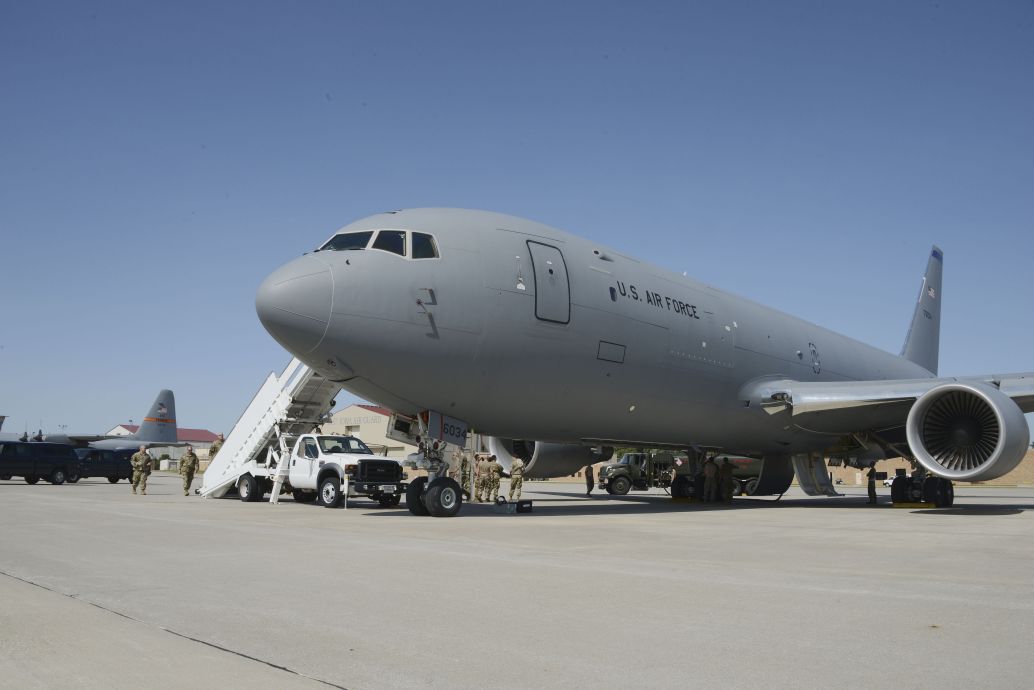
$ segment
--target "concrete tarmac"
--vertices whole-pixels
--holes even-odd
[[[433,519],[356,500],[344,511],[285,501],[280,505],[183,497],[178,476],[154,474],[146,496],[132,496],[127,485],[89,479],[63,486],[0,482],[0,687],[161,688],[191,687],[508,688],[755,686],[792,688],[902,686],[918,688],[1027,687],[1034,672],[1030,643],[1034,629],[1034,489],[959,488],[954,509],[915,511],[885,505],[866,507],[863,487],[838,498],[808,498],[794,490],[781,500],[736,498],[731,507],[677,503],[658,492],[585,498],[581,484],[527,482],[524,496],[536,501],[531,515],[498,515],[487,505],[465,505],[458,519]]]

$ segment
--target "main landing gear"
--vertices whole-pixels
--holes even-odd
[[[892,502],[896,504],[911,503],[933,504],[937,508],[952,507],[954,500],[954,489],[953,484],[950,480],[930,475],[920,474],[914,474],[911,476],[899,475],[895,477],[891,485],[891,492]]]

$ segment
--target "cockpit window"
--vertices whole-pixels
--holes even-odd
[[[417,259],[438,258],[439,255],[434,238],[430,235],[424,233],[412,232],[412,258]]]
[[[393,230],[381,230],[378,235],[372,246],[373,249],[378,249],[397,254],[404,257],[406,254],[406,232]]]
[[[350,250],[360,250],[365,248],[373,234],[372,230],[364,232],[343,233],[335,236],[319,249],[322,251],[327,250],[337,251]]]

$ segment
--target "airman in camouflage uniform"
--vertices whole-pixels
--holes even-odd
[[[132,493],[136,495],[138,484],[142,495],[146,495],[146,488],[147,478],[151,472],[152,466],[152,458],[146,451],[146,446],[141,445],[138,452],[133,455],[130,460],[133,469],[132,478]]]
[[[472,498],[471,491],[470,464],[468,459],[464,453],[460,453],[460,459],[459,466],[461,485],[461,490],[468,502]]]
[[[512,502],[514,499],[514,493],[516,492],[517,499],[520,500],[522,490],[523,480],[524,464],[523,460],[519,458],[515,458],[512,463],[510,472],[511,478],[508,496],[508,500]]]
[[[487,472],[485,468],[487,461],[485,458],[476,458],[475,463],[475,502],[482,502],[486,486],[486,482]]]
[[[210,462],[214,459],[221,448],[224,442],[224,436],[220,433],[210,447],[208,453],[208,458]]]
[[[486,500],[493,503],[497,500],[503,471],[502,465],[497,460],[495,455],[492,455],[487,465],[487,481],[488,483],[486,491],[487,496]]]
[[[194,452],[192,446],[188,445],[186,451],[179,461],[179,472],[183,479],[183,489],[185,497],[189,495],[190,485],[199,466],[199,461],[198,457]]]

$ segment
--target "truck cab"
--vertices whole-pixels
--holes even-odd
[[[306,503],[315,500],[327,507],[336,507],[349,497],[364,496],[376,501],[383,507],[398,506],[406,489],[402,467],[396,460],[376,455],[359,439],[351,436],[304,434],[297,438],[289,458],[288,482],[296,499]]]

